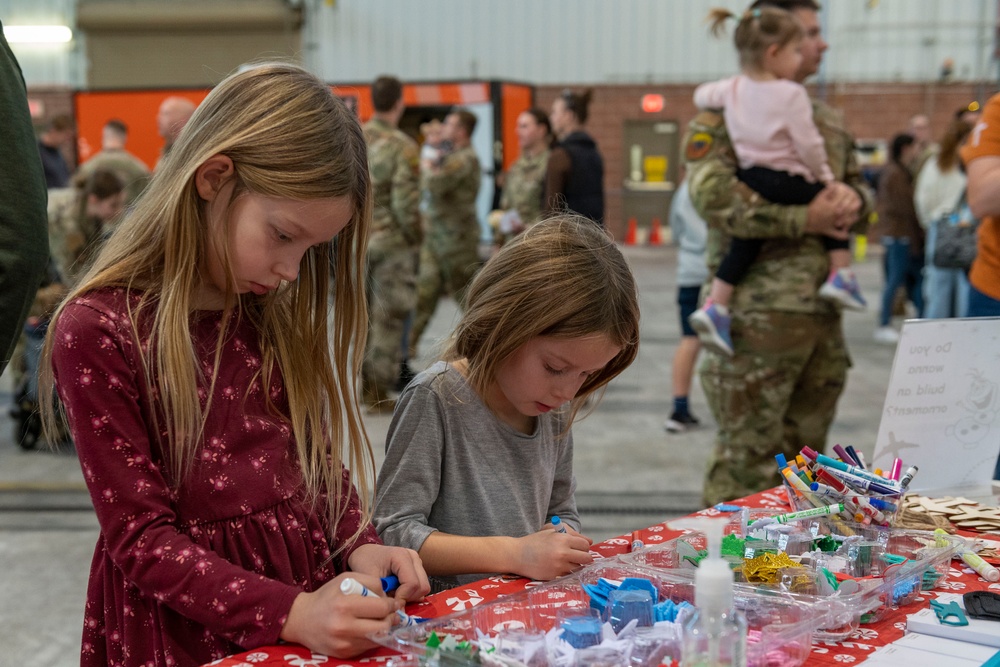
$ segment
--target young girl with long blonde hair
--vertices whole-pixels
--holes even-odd
[[[553,579],[591,562],[589,539],[583,536],[574,496],[572,420],[586,399],[623,371],[637,356],[639,314],[635,281],[622,254],[604,230],[583,217],[561,216],[538,223],[504,245],[476,276],[468,292],[467,307],[442,359],[417,376],[400,396],[387,439],[386,458],[378,476],[375,524],[385,542],[418,550],[436,591],[471,581],[487,573],[514,573],[536,579]],[[567,530],[555,531],[549,520],[557,515]]]
[[[46,386],[54,383],[63,402],[101,528],[92,565],[82,646],[81,665],[201,664],[238,651],[289,640],[326,654],[349,657],[371,646],[366,634],[388,628],[404,600],[423,596],[430,587],[414,552],[382,545],[371,526],[368,503],[373,460],[354,396],[366,329],[363,269],[371,200],[365,145],[359,124],[327,86],[297,66],[263,63],[226,78],[202,102],[130,215],[119,226],[54,317],[45,348]],[[402,583],[395,598],[343,596],[337,587],[346,572],[378,591],[378,577],[395,573]],[[360,481],[358,493],[341,456]]]

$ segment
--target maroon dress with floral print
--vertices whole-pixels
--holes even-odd
[[[274,372],[267,391],[281,415],[268,408],[257,372],[262,362],[258,334],[245,317],[228,331],[205,431],[192,473],[177,489],[172,483],[160,443],[167,440],[153,425],[164,423],[155,398],[147,389],[127,310],[126,291],[106,288],[69,303],[56,323],[53,363],[58,391],[65,408],[101,529],[92,564],[87,597],[81,659],[82,666],[197,665],[261,645],[275,644],[293,601],[299,592],[313,590],[345,569],[348,556],[361,544],[380,543],[371,526],[329,565],[321,566],[330,554],[356,531],[361,517],[358,497],[345,469],[342,502],[349,510],[335,527],[306,503],[280,373]],[[200,311],[191,317],[191,332],[206,375],[210,375],[215,345],[222,322],[222,312]],[[198,393],[205,405],[207,383]]]

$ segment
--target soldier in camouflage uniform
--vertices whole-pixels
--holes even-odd
[[[124,201],[124,185],[118,176],[111,171],[97,170],[78,188],[50,191],[48,208],[50,253],[61,283],[68,288],[74,286],[103,241],[110,232],[112,223],[122,210]]]
[[[130,206],[149,182],[151,171],[143,161],[125,149],[127,138],[127,126],[120,120],[112,119],[105,123],[102,132],[102,149],[79,167],[73,180],[81,185],[98,169],[108,170],[116,174],[126,186],[125,205]]]
[[[500,201],[500,208],[506,211],[512,210],[516,212],[522,228],[529,227],[541,219],[546,174],[550,152],[552,136],[548,115],[542,109],[532,108],[520,114],[517,121],[517,133],[521,151],[520,155],[507,172]]]
[[[393,404],[386,398],[396,382],[400,362],[404,323],[416,305],[416,279],[422,231],[419,210],[419,150],[415,141],[398,129],[398,123],[405,109],[400,81],[392,77],[379,77],[371,88],[375,114],[364,127],[374,199],[373,218],[368,249],[367,287],[370,315],[369,332],[362,381],[364,399],[370,410],[391,411]]]
[[[97,251],[109,230],[105,227],[118,216],[123,206],[123,184],[115,174],[109,171],[96,170],[80,188],[49,189],[48,206],[48,232],[50,255],[48,274],[37,292],[29,313],[29,322],[36,325],[47,320],[58,304],[83,273],[89,261]],[[27,379],[24,375],[26,368],[25,356],[27,341],[22,331],[10,362],[17,404]],[[35,406],[22,406],[29,411]]]
[[[781,453],[791,460],[805,445],[822,452],[850,364],[838,309],[817,294],[830,269],[819,235],[846,237],[849,229],[861,232],[871,208],[871,197],[863,183],[853,152],[854,144],[839,113],[819,101],[813,101],[813,120],[823,137],[831,169],[837,181],[821,193],[807,206],[782,206],[769,203],[736,179],[736,160],[721,114],[703,111],[690,123],[685,140],[692,203],[709,224],[708,261],[713,275],[732,236],[766,239],[764,246],[743,281],[736,286],[731,303],[734,357],[706,354],[699,371],[703,389],[719,428],[704,487],[704,501],[708,506],[775,486],[779,481],[774,455]],[[811,0],[763,0],[753,4],[775,6],[790,10],[804,26],[803,63],[797,79],[799,83],[817,71],[826,44],[820,35],[816,3]]]
[[[480,231],[476,210],[476,200],[481,180],[481,170],[478,157],[471,145],[470,140],[476,124],[476,117],[468,110],[460,109],[451,112],[445,119],[443,139],[451,143],[454,149],[437,164],[426,161],[422,164],[422,186],[428,193],[427,226],[420,256],[417,309],[410,337],[410,358],[415,358],[418,343],[437,306],[440,296],[451,295],[462,307],[466,289],[479,267],[478,246]]]

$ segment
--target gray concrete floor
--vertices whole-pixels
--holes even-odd
[[[587,534],[599,540],[700,509],[700,487],[713,437],[713,424],[696,381],[691,398],[693,412],[703,421],[703,428],[680,435],[669,435],[662,428],[669,411],[671,358],[680,335],[675,299],[675,249],[668,247],[630,247],[625,249],[640,286],[642,315],[640,352],[636,363],[612,383],[594,412],[574,426],[578,495]],[[28,667],[49,667],[77,665],[85,588],[98,529],[74,451],[23,451],[13,440],[13,426],[6,412],[11,399],[9,376],[0,377],[0,605],[0,663]],[[867,313],[845,313],[845,330],[854,363],[829,442],[851,444],[872,454],[895,347],[872,342],[881,282],[881,255],[877,253],[855,267],[870,307]],[[443,302],[431,325],[417,370],[432,361],[434,343],[447,335],[457,319],[454,304]],[[373,416],[365,419],[380,463],[389,416]]]

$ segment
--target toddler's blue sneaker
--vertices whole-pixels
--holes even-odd
[[[727,356],[733,356],[733,346],[731,338],[731,316],[720,311],[721,307],[707,300],[705,305],[691,314],[688,321],[694,330],[699,334],[699,338],[704,346],[708,349]]]
[[[858,311],[862,311],[867,308],[867,304],[861,293],[855,276],[849,268],[842,268],[832,273],[819,290],[819,295],[825,299],[833,301],[845,308]]]

